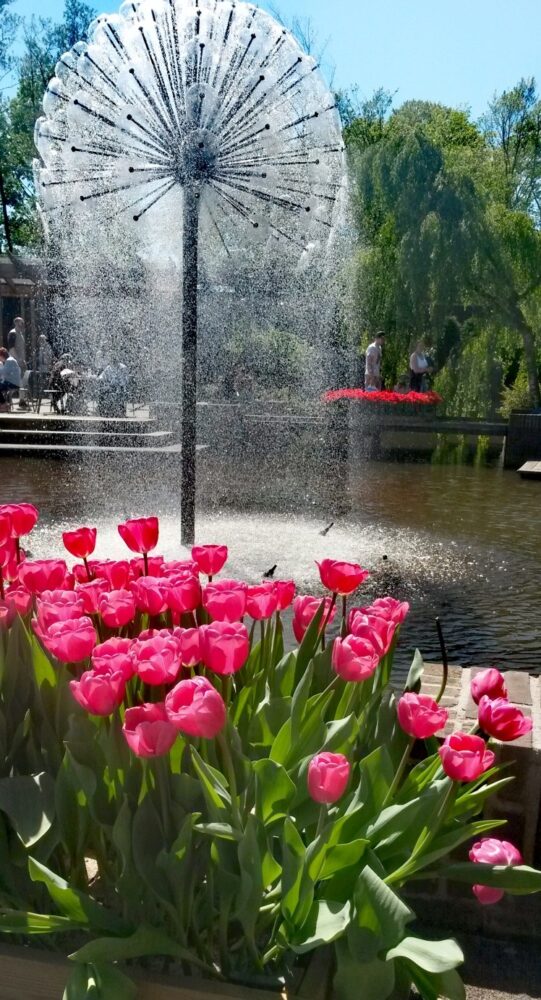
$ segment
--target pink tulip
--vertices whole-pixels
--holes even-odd
[[[11,587],[6,591],[5,604],[13,609],[14,614],[23,617],[29,614],[32,609],[32,595],[22,588]]]
[[[246,594],[246,613],[255,620],[264,620],[270,618],[278,610],[278,597],[274,583],[264,583],[258,586],[248,587]]]
[[[506,698],[497,698],[493,700],[487,695],[483,695],[479,703],[478,718],[481,729],[490,736],[504,742],[509,742],[529,733],[532,729],[533,724],[531,719],[524,716],[523,712],[517,707],[509,703]]]
[[[222,580],[217,582],[209,583],[203,590],[203,605],[214,621],[237,622],[243,617],[246,611],[247,587],[243,582],[232,580]]]
[[[17,504],[9,504],[0,506],[0,515],[7,515],[11,521],[11,538],[19,538],[28,534],[32,531],[39,518],[38,510],[31,503],[21,503]]]
[[[62,538],[65,547],[70,554],[80,559],[87,559],[94,551],[96,543],[97,528],[82,527],[76,530],[63,533]]]
[[[483,696],[487,696],[492,699],[501,698],[507,698],[507,691],[504,676],[495,668],[488,668],[479,672],[472,678],[471,685],[471,692],[474,702],[478,704]]]
[[[15,611],[12,605],[8,605],[6,602],[0,601],[0,632],[6,632],[11,626],[16,616]]]
[[[202,597],[201,593],[201,589],[198,577],[187,571],[164,578],[166,586],[165,591],[168,608],[172,611],[178,614],[190,613],[195,610],[200,606]]]
[[[495,759],[495,754],[487,748],[484,741],[481,737],[462,733],[454,733],[446,738],[439,750],[442,766],[445,773],[454,780],[468,782],[475,780],[492,767]]]
[[[392,644],[396,629],[395,623],[379,616],[365,614],[361,609],[355,608],[350,613],[348,621],[348,628],[350,633],[359,638],[364,638],[371,642],[380,652],[381,656],[386,655]]]
[[[236,623],[215,622],[200,628],[201,656],[203,663],[217,674],[226,675],[235,673],[244,666],[250,653],[249,636],[248,631],[242,623]]]
[[[398,720],[402,729],[411,737],[417,739],[427,739],[433,736],[447,724],[448,714],[446,709],[440,707],[438,703],[427,695],[418,694],[407,692],[398,700],[397,711]]]
[[[109,583],[110,590],[118,590],[127,589],[132,579],[132,574],[129,562],[126,560],[107,560],[89,561],[89,567],[94,578],[104,579]]]
[[[113,637],[96,646],[92,654],[92,668],[97,670],[115,672],[121,672],[127,682],[134,675],[134,663],[130,653],[132,644],[132,640],[125,638]]]
[[[321,581],[324,587],[335,593],[345,596],[350,594],[358,588],[368,577],[369,573],[358,564],[329,559],[324,559],[321,563],[317,563],[319,570]]]
[[[350,635],[343,639],[337,638],[334,643],[332,653],[332,668],[344,681],[361,682],[372,676],[378,667],[381,657],[380,651],[374,647],[373,643],[369,640]]]
[[[180,646],[180,652],[182,665],[186,667],[192,667],[199,663],[202,657],[201,650],[201,636],[198,628],[175,628],[173,634]]]
[[[194,576],[197,576],[199,571],[197,564],[194,560],[188,559],[186,560],[171,560],[162,563],[161,573],[155,575],[160,575],[168,578],[189,573]]]
[[[125,738],[132,751],[138,756],[148,758],[162,756],[168,753],[176,740],[178,733],[177,728],[169,721],[164,704],[160,703],[144,704],[126,710],[124,722],[122,729]]]
[[[391,621],[396,625],[402,624],[409,613],[410,607],[409,602],[401,602],[389,596],[388,597],[380,598],[376,600],[368,607],[360,609],[365,613],[369,615],[376,615]]]
[[[156,635],[150,638],[137,640],[132,644],[131,653],[137,675],[146,683],[152,685],[160,685],[173,683],[177,678],[181,665],[180,650],[178,642],[170,633],[166,635]]]
[[[120,671],[111,671],[104,669],[93,669],[83,673],[80,680],[70,680],[70,686],[71,692],[78,703],[90,714],[98,716],[110,716],[122,703],[125,692],[125,679]]]
[[[109,583],[105,580],[100,578],[84,583],[77,583],[75,593],[82,601],[85,614],[90,615],[99,613],[99,604],[100,598],[111,590]]]
[[[104,623],[110,628],[121,628],[135,619],[136,609],[134,598],[132,593],[127,590],[115,590],[113,591],[104,593],[99,599],[98,608]]]
[[[473,844],[468,856],[472,862],[501,866],[514,866],[523,864],[523,859],[519,850],[509,842],[500,840],[496,838],[489,837]],[[505,894],[503,890],[481,885],[472,885],[472,890],[481,904],[488,905],[499,902]]]
[[[133,580],[143,576],[147,573],[154,577],[159,577],[163,576],[164,558],[159,556],[152,556],[147,558],[147,567],[145,567],[145,561],[143,558],[131,559],[129,563]]]
[[[345,755],[326,752],[322,752],[313,757],[309,764],[307,781],[309,795],[315,801],[321,804],[333,804],[343,796],[349,780],[350,770],[350,765]]]
[[[322,603],[322,599],[306,595],[298,595],[293,602],[293,618],[292,625],[294,634],[297,642],[301,642],[308,628],[319,609]],[[323,599],[324,603],[324,607],[321,622],[320,631],[322,630],[327,617],[330,611],[329,623],[333,621],[336,613],[336,607],[331,608],[331,598],[327,597]]]
[[[40,594],[46,590],[52,590],[62,587],[68,569],[64,560],[26,560],[19,565],[18,574],[21,583],[31,594]]]
[[[214,576],[220,572],[227,561],[228,555],[228,550],[226,546],[222,545],[203,545],[192,547],[191,554],[198,567],[199,572],[208,576]]]
[[[226,720],[226,706],[221,696],[207,679],[201,676],[197,676],[191,679],[180,681],[167,696],[165,702],[167,716],[176,728],[190,736],[211,739],[224,727]]]
[[[78,663],[89,658],[97,642],[95,630],[90,619],[84,616],[77,619],[58,622],[52,625],[40,637],[48,651],[63,663]]]
[[[133,581],[131,585],[132,593],[135,599],[137,610],[153,617],[161,614],[166,611],[168,607],[167,598],[167,583],[161,578],[146,576]]]
[[[54,623],[78,619],[84,614],[84,608],[82,600],[77,600],[59,603],[50,603],[43,601],[39,601],[37,607],[37,618],[40,628],[47,631]]]
[[[275,581],[274,585],[276,593],[278,609],[280,611],[286,610],[292,603],[295,596],[296,588],[294,581],[290,580],[285,581]]]
[[[11,517],[6,513],[2,513],[2,508],[0,508],[0,546],[3,546],[12,539],[12,526]]]
[[[131,519],[118,526],[118,530],[121,537],[130,550],[139,554],[146,554],[156,547],[158,543],[159,533],[159,523],[157,517],[149,517],[147,518]]]

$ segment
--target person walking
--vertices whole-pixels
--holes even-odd
[[[19,365],[22,375],[26,368],[26,352],[25,329],[25,323],[22,317],[15,317],[12,330],[8,333],[8,352],[10,349],[10,343],[15,354],[13,354]]]
[[[367,349],[365,357],[365,390],[373,389],[378,390],[382,388],[381,371],[382,349],[385,339],[385,333],[380,331],[376,335],[374,340]]]
[[[416,392],[422,392],[424,380],[428,372],[431,370],[429,362],[425,352],[425,346],[423,341],[419,340],[416,344],[413,352],[410,357],[410,390]]]

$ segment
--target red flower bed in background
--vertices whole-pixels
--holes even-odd
[[[368,391],[357,388],[345,388],[325,392],[322,397],[323,401],[329,403],[344,399],[364,400],[375,403],[423,405],[435,405],[443,402],[442,397],[437,393],[433,391],[422,393],[411,391],[407,393],[401,393],[390,391]]]

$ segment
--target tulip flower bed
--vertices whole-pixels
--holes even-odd
[[[442,397],[434,391],[420,392],[411,391],[404,393],[386,390],[364,390],[357,388],[344,388],[337,390],[330,390],[324,393],[323,402],[330,403],[345,400],[354,400],[365,402],[391,405],[393,408],[402,404],[408,409],[419,406],[424,407],[429,406],[433,407],[443,402]]]
[[[283,990],[314,951],[328,948],[337,1000],[371,1000],[408,996],[413,985],[425,1000],[465,995],[457,970],[463,955],[454,940],[426,941],[410,928],[414,915],[400,896],[409,879],[446,877],[471,884],[480,904],[494,904],[504,893],[525,894],[541,889],[541,873],[524,865],[517,847],[490,834],[502,821],[481,818],[485,800],[512,777],[499,771],[489,739],[513,740],[532,725],[508,700],[503,676],[493,669],[475,677],[473,694],[480,707],[478,731],[440,736],[448,719],[439,699],[422,693],[423,662],[417,653],[404,690],[396,693],[390,683],[394,650],[409,607],[389,597],[365,606],[352,597],[368,575],[359,565],[325,560],[318,566],[326,598],[298,595],[291,580],[252,585],[219,577],[229,556],[225,546],[194,546],[190,559],[167,562],[155,554],[160,529],[155,518],[127,522],[118,529],[133,559],[95,559],[96,531],[87,527],[63,534],[64,545],[75,561],[26,559],[21,541],[38,519],[34,508],[23,504],[0,507],[0,742],[0,931],[20,941],[38,937],[72,959],[69,1000],[90,996],[119,1000],[137,995],[131,977],[141,967],[165,966],[173,982],[208,978]],[[291,607],[296,648],[285,652],[283,611]],[[341,635],[328,637],[333,618]],[[461,848],[467,861],[449,856]]]

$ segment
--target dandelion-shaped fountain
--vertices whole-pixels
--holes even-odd
[[[88,43],[79,43],[61,58],[44,97],[45,116],[37,122],[35,174],[46,232],[61,235],[73,222],[98,227],[115,220],[133,228],[134,242],[159,203],[171,203],[167,216],[170,241],[182,244],[182,342],[181,533],[184,544],[194,541],[195,517],[197,305],[199,246],[230,253],[252,242],[282,244],[283,252],[305,262],[327,245],[340,207],[343,188],[343,148],[339,116],[314,60],[304,53],[291,33],[258,7],[229,0],[137,0],[123,4],[118,14],[101,16],[89,28]]]

